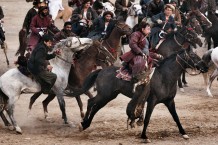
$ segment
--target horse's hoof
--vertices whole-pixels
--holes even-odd
[[[151,140],[149,139],[144,139],[144,143],[151,143]]]
[[[185,93],[184,88],[179,88],[180,92],[183,92],[184,94],[184,91]]]
[[[187,87],[188,87],[187,83],[186,83],[182,86]]]
[[[185,140],[189,139],[189,136],[185,134],[186,135],[182,135],[184,139],[187,139]]]
[[[82,132],[84,130],[82,124],[79,124],[79,131]]]
[[[12,131],[15,129],[14,126],[10,125],[9,127],[8,125],[8,129]]]
[[[137,126],[141,126],[145,123],[141,120],[139,120],[136,122]]]
[[[48,112],[44,112],[45,119],[48,118]]]
[[[15,129],[18,134],[22,134],[22,131],[20,127],[15,127]]]

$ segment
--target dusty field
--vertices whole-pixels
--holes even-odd
[[[66,108],[68,117],[71,124],[69,125],[64,125],[61,117],[61,113],[56,98],[49,106],[49,114],[51,118],[45,121],[41,103],[45,96],[41,96],[36,102],[30,114],[28,116],[28,105],[31,94],[22,95],[16,104],[15,115],[18,123],[23,130],[23,135],[17,135],[14,131],[10,131],[4,126],[2,121],[0,119],[0,144],[8,144],[13,145],[17,144],[22,145],[49,145],[92,144],[124,145],[143,144],[142,140],[139,138],[143,127],[138,127],[131,130],[126,130],[126,121],[127,117],[125,111],[129,99],[127,97],[120,95],[100,111],[96,115],[90,128],[83,132],[79,132],[77,125],[81,122],[78,106],[74,98],[65,98],[66,102]],[[152,144],[157,144],[172,145],[176,144],[180,145],[187,144],[199,144],[218,145],[218,93],[216,88],[218,87],[217,81],[213,83],[212,91],[215,97],[211,98],[207,98],[202,76],[198,75],[199,76],[188,76],[187,79],[190,87],[185,88],[185,93],[178,92],[176,98],[175,98],[177,111],[182,124],[190,138],[188,141],[181,138],[175,123],[164,105],[158,105],[155,109],[148,128],[148,135],[152,141]],[[24,0],[0,0],[0,5],[3,6],[5,17],[5,25],[7,41],[9,48],[8,52],[10,63],[10,68],[14,68],[13,61],[16,60],[14,54],[18,46],[18,32],[22,25],[24,17],[31,4],[27,4]],[[2,51],[0,49],[0,75],[9,69],[6,65],[5,58]],[[84,104],[84,108],[86,108],[87,96],[82,96]],[[61,28],[63,22],[58,20],[56,23]],[[202,47],[199,51],[203,51]]]

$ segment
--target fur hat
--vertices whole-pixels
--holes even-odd
[[[110,14],[113,19],[114,15],[111,11],[110,11],[106,11],[103,13],[103,17],[104,17],[109,14],[109,16]]]
[[[174,1],[177,5],[178,4],[178,0],[171,0],[170,3],[174,3]]]
[[[175,7],[171,4],[166,4],[164,7],[164,9],[169,8],[173,10],[171,11],[175,11]]]
[[[42,6],[40,7],[39,8],[38,13],[42,12],[44,10],[49,8],[46,6]]]

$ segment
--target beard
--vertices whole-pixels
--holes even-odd
[[[48,13],[43,13],[42,11],[41,15],[44,17],[48,15]]]
[[[64,30],[67,35],[69,35],[71,32],[71,30]]]

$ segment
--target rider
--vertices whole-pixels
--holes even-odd
[[[23,24],[22,29],[28,33],[29,35],[30,31],[29,33],[30,28],[30,24],[32,20],[32,18],[36,15],[37,15],[39,7],[43,6],[47,6],[47,1],[41,0],[34,0],[33,2],[33,6],[27,13],[24,20]]]
[[[148,13],[147,11],[148,15],[147,13],[148,17],[152,18],[151,17],[160,13],[164,10],[164,2],[160,0],[153,0],[149,3],[148,8]]]
[[[99,16],[103,16],[101,15],[103,11],[103,9],[104,7],[102,3],[109,2],[109,0],[95,0],[92,7],[97,13]]]
[[[58,42],[63,39],[66,39],[68,37],[72,37],[77,35],[73,33],[72,30],[72,23],[70,22],[65,22],[64,25],[63,29],[59,32],[54,35],[54,39],[56,39],[53,41]]]
[[[28,61],[27,66],[27,67],[31,74],[35,77],[36,81],[40,83],[42,93],[47,94],[49,93],[55,82],[57,78],[57,75],[51,72],[53,66],[49,65],[47,60],[49,60],[53,58],[58,54],[61,52],[57,51],[54,51],[56,52],[52,54],[48,54],[48,52],[50,49],[52,45],[53,38],[50,35],[46,34],[42,37],[40,44],[39,42],[36,47],[32,52]]]
[[[52,31],[52,33],[56,33],[59,32],[58,28],[54,25],[53,21],[48,15],[48,7],[46,6],[42,6],[44,7],[40,7],[37,15],[33,17],[32,22],[31,20],[30,28],[32,32],[31,32],[28,44],[28,50],[31,51],[33,50],[40,39],[44,34],[48,33],[48,29]]]
[[[4,31],[1,23],[5,22],[3,21],[4,15],[1,5],[0,7],[0,44],[2,49],[5,49],[6,45],[4,41],[5,41],[5,33],[4,35],[5,32]]]
[[[177,26],[181,26],[182,22],[181,21],[181,17],[180,12],[177,6],[178,4],[178,0],[171,0],[170,3],[172,5],[176,8],[175,9],[172,15],[174,18],[175,22]]]
[[[170,4],[166,4],[164,8],[164,12],[162,12],[158,14],[153,16],[152,19],[154,26],[151,31],[151,46],[154,50],[154,48],[158,48],[158,45],[157,45],[161,37],[162,39],[166,33],[169,33],[173,31],[176,27],[175,21],[172,15],[172,14],[175,9],[175,7]]]
[[[132,4],[131,2],[134,2],[134,0],[127,0],[129,1],[125,0],[117,0],[115,1],[115,5],[116,11],[115,9],[115,14],[117,17],[117,19],[122,21],[126,21],[127,17],[127,13],[128,9]],[[129,3],[126,3],[127,2]]]
[[[125,63],[125,67],[127,67],[129,68],[133,78],[137,78],[138,75],[147,69],[148,69],[147,62],[147,58],[149,55],[149,42],[147,38],[149,35],[151,31],[151,28],[149,24],[142,21],[139,25],[138,30],[132,33],[130,37],[129,44],[129,46],[131,50],[122,55],[120,58]]]
[[[113,29],[115,25],[114,21],[113,20],[113,13],[109,11],[107,11],[103,13],[103,16],[95,20],[93,24],[94,30],[90,32],[88,36],[87,37],[92,39],[96,39],[98,40],[102,38],[106,38],[106,36],[109,36]]]
[[[80,37],[84,37],[88,35],[87,33],[89,30],[89,29],[93,23],[93,22],[97,17],[98,19],[98,14],[96,12],[91,6],[91,2],[93,1],[89,0],[84,0],[82,6],[79,7],[74,10],[72,16],[71,21],[72,19],[73,25],[73,32],[80,36]],[[84,33],[84,28],[86,29]]]

